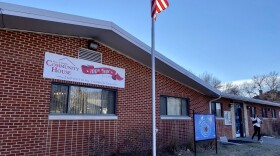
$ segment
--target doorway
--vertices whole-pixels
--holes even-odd
[[[243,109],[243,104],[241,103],[236,103],[234,104],[235,120],[236,136],[237,137],[243,137],[245,136],[244,131],[245,133],[244,128],[244,124]]]

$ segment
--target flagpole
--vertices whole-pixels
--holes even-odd
[[[156,115],[155,98],[155,58],[154,53],[155,49],[154,32],[154,20],[152,17],[152,24],[151,39],[152,37],[151,42],[151,52],[152,68],[152,130],[153,146],[153,156],[156,156]]]

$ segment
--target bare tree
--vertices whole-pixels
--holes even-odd
[[[254,83],[252,82],[245,82],[241,84],[240,83],[240,87],[239,85],[240,91],[244,94],[242,95],[247,96],[251,98],[259,94],[256,93],[256,87]]]
[[[224,88],[223,92],[228,94],[239,95],[241,94],[241,92],[238,85],[234,85],[233,83],[229,82],[230,83],[226,83],[224,86]]]
[[[278,72],[272,71],[274,72],[271,72],[267,75],[265,79],[265,84],[269,87],[267,88],[271,91],[276,91],[278,90],[280,85],[279,76]]]
[[[267,98],[271,101],[275,101],[280,97],[277,97],[280,85],[279,75],[278,72],[272,71],[274,72],[270,72],[267,76],[265,80],[265,84],[267,85],[269,91],[267,92],[269,97]]]
[[[252,81],[252,83],[248,82],[244,83],[240,85],[240,88],[243,94],[243,95],[259,99],[267,100],[272,101],[280,101],[280,90],[279,92],[280,86],[280,82],[279,73],[275,71],[273,71],[268,74],[260,75],[253,76]]]
[[[222,85],[221,82],[222,81],[217,78],[213,76],[214,75],[206,72],[202,73],[204,74],[199,75],[200,78],[207,83],[214,87],[218,89],[221,89]]]
[[[253,78],[252,79],[254,84],[258,90],[258,91],[262,92],[264,88],[265,84],[266,75],[256,75],[258,76],[253,76]]]

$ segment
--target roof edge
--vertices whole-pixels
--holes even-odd
[[[238,100],[246,102],[250,102],[264,105],[267,105],[280,107],[280,103],[268,101],[266,100],[255,99],[242,96],[239,96],[230,94],[222,93],[222,97],[225,98],[236,100]]]

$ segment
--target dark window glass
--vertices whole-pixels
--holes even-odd
[[[187,112],[188,108],[187,105],[187,100],[186,99],[182,99],[181,103],[182,101],[182,116],[187,116],[188,114],[187,115],[188,110]]]
[[[84,87],[68,85],[63,85],[55,84],[53,85],[52,86],[52,96],[50,109],[50,113],[53,114],[115,114],[115,97],[116,99],[115,91],[103,89],[95,88]],[[56,96],[62,94],[64,96]],[[56,98],[59,97],[61,98]]]
[[[166,101],[166,97],[165,96],[161,96],[160,99],[160,109],[161,115],[167,115],[167,110],[166,105],[167,107]]]
[[[250,117],[254,117],[254,116],[256,113],[256,107],[250,107],[249,112],[250,110]]]
[[[267,114],[267,108],[262,108],[262,117],[268,118],[266,117],[268,117]]]
[[[276,110],[275,109],[271,109],[272,113],[272,118],[276,118]]]
[[[161,105],[160,111],[161,115],[165,115],[182,116],[187,116],[189,115],[188,108],[189,108],[188,105],[189,105],[188,100],[184,98],[172,97],[165,96],[161,96],[160,99],[160,107]]]
[[[211,103],[211,114],[214,114],[218,117],[222,117],[223,116],[222,111],[222,104],[220,103]]]
[[[211,114],[216,114],[216,103],[211,103]]]
[[[68,96],[68,86],[60,85],[52,85],[51,99],[50,112],[50,113],[55,114],[61,114],[66,113],[67,104]]]

